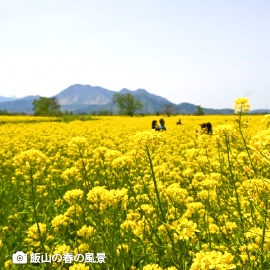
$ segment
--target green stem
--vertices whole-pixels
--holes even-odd
[[[246,246],[248,245],[247,241],[244,235],[245,230],[244,227],[244,223],[241,209],[241,205],[239,200],[239,196],[237,190],[235,182],[235,178],[233,172],[232,173],[232,168],[230,158],[230,153],[229,142],[227,136],[226,137],[226,141],[227,155],[229,167],[230,170],[231,178],[237,201],[237,205],[238,211],[240,217],[240,221],[242,232]],[[249,252],[247,249],[246,251],[248,255],[249,261],[250,263],[250,257]]]
[[[106,182],[108,186],[109,191],[110,189],[110,183],[108,179],[108,176],[107,171],[105,165],[104,159],[102,159],[103,166],[103,170],[105,171],[106,178]]]
[[[155,190],[158,202],[162,217],[164,223],[166,223],[166,220],[162,205],[161,206],[161,202],[158,189],[157,186],[157,184],[154,171],[153,168],[151,157],[149,151],[148,147],[147,149],[146,147],[148,158],[149,158],[150,166],[151,170],[154,183]]]
[[[158,189],[157,186],[157,182],[155,177],[155,173],[153,167],[152,161],[148,147],[146,147],[146,151],[148,156],[149,161],[152,174],[152,176],[154,183],[155,190],[158,202],[158,203],[160,210],[162,218],[163,221],[166,226],[166,219],[163,208],[161,202]],[[174,256],[177,258],[175,246],[173,237],[172,237],[171,233],[167,227],[165,226],[167,232],[171,242],[172,243],[173,251]],[[182,264],[180,265],[181,269],[183,269],[183,265]]]
[[[113,225],[112,240],[112,251],[111,249],[112,253],[112,259],[113,269],[115,269],[115,262],[114,255],[115,257],[114,251],[115,247],[114,246],[114,242],[115,226],[116,215],[116,211],[114,208],[114,216]]]
[[[265,236],[266,228],[267,212],[267,205],[268,207],[267,203],[268,201],[266,200],[265,210],[265,214],[263,224],[263,231],[261,245],[261,270],[262,270],[266,269],[264,267],[264,253],[263,255],[264,249],[264,244]]]
[[[74,238],[75,242],[75,248],[77,245],[77,237],[76,224],[76,202],[75,204],[75,219],[74,223],[75,231],[75,240]]]
[[[132,196],[134,197],[136,203],[140,209],[141,212],[145,218],[148,223],[149,226],[152,233],[153,233],[151,236],[150,234],[151,239],[153,240],[154,244],[158,246],[159,248],[158,250],[160,251],[161,248],[164,248],[168,253],[168,254],[171,258],[176,267],[181,267],[177,264],[179,263],[175,261],[174,257],[170,254],[172,252],[166,246],[162,246],[162,242],[159,236],[154,228],[151,223],[147,216],[145,214],[141,207],[141,206],[136,197],[136,195],[133,189],[133,186],[127,178],[127,183],[128,183],[130,187],[130,191],[132,192]],[[158,244],[154,242],[153,235],[154,234],[156,236],[157,240],[158,240]],[[179,260],[176,257],[177,261]]]
[[[194,155],[195,162],[196,161],[197,162],[203,174],[206,175],[206,174],[201,165],[198,161]]]
[[[241,128],[241,124],[242,108],[240,113],[239,120],[239,129],[242,139],[244,143],[245,148],[247,152],[251,165],[257,179],[257,171],[254,165],[253,164],[249,151],[247,146],[246,141],[243,135],[243,133]]]
[[[90,190],[88,176],[84,162],[82,154],[79,148],[79,151],[81,158],[84,171],[85,179],[86,186],[88,187],[88,190]],[[94,186],[93,183],[92,186]]]
[[[44,254],[45,256],[46,251],[45,247],[44,247],[41,233],[40,229],[37,215],[35,199],[34,184],[32,169],[30,169],[31,186],[32,195],[32,199],[34,211],[34,214],[36,222],[39,235],[41,247]],[[47,268],[48,268],[47,264],[46,267]]]

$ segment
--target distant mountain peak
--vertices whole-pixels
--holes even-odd
[[[21,100],[27,100],[38,99],[42,96],[38,95],[28,95],[30,96],[26,96],[20,99]]]
[[[147,90],[140,88],[136,90],[131,90],[124,88],[119,91],[113,91],[99,86],[95,86],[79,84],[74,84],[55,95],[59,102],[62,111],[68,110],[77,113],[90,113],[94,111],[98,112],[107,110],[116,114],[119,112],[118,106],[112,102],[113,94],[118,93],[124,94],[131,93],[137,100],[141,101],[144,106],[142,110],[137,113],[143,113],[156,114],[157,111],[160,111],[161,105],[168,104],[174,105],[177,109],[179,114],[193,114],[196,109],[196,105],[190,103],[184,102],[178,105],[171,102],[165,98],[148,92]],[[0,110],[6,109],[10,112],[21,112],[32,113],[33,104],[32,103],[34,99],[39,99],[39,94],[17,99],[12,98],[0,97]],[[234,109],[213,109],[203,108],[206,114],[234,114]],[[258,110],[258,113],[268,111],[269,113],[269,110]]]
[[[18,99],[18,98],[14,96],[10,97],[8,97],[0,96],[0,102],[5,102],[12,101]]]
[[[140,88],[136,90],[136,92],[141,93],[150,93],[144,89],[140,89]]]

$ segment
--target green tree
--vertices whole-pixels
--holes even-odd
[[[99,116],[104,116],[109,115],[109,111],[107,110],[100,110],[98,113]]]
[[[134,114],[136,110],[140,110],[143,108],[143,104],[138,100],[135,100],[134,96],[133,96],[129,93],[125,94],[127,95],[116,93],[118,94],[114,94],[113,99],[113,103],[117,103],[118,104],[120,113],[122,113],[128,115],[132,117]]]
[[[49,109],[54,112],[60,112],[60,107],[61,107],[56,98],[57,97],[54,97],[50,98],[50,104]]]
[[[33,102],[33,107],[34,115],[45,116],[56,116],[60,115],[60,106],[58,103],[57,99],[55,97],[49,98],[45,97],[41,97],[37,100],[36,98]]]
[[[205,114],[203,108],[199,105],[194,113],[194,115],[200,116],[198,115],[204,115]]]
[[[8,111],[5,109],[4,110],[0,110],[0,115],[10,115]]]
[[[170,104],[163,104],[160,108],[164,115],[165,113],[168,117],[173,114],[173,113],[175,109],[174,105]]]
[[[175,116],[179,114],[179,111],[177,107],[175,105],[173,111],[174,116]]]

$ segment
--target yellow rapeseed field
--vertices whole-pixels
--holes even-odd
[[[56,117],[52,117],[36,116],[0,116],[0,124],[12,123],[16,123],[37,122],[51,122],[53,121],[58,122],[62,121],[60,119]]]
[[[269,226],[270,194],[270,176],[269,172],[270,140],[269,116],[249,116],[242,114],[249,109],[247,100],[239,99],[236,103],[236,109],[239,113],[234,116],[163,116],[167,130],[162,132],[151,130],[151,122],[160,118],[156,116],[138,117],[102,117],[94,121],[75,121],[68,123],[45,122],[35,123],[16,123],[6,121],[0,128],[0,269],[69,269],[74,270],[95,269],[192,270],[215,269],[270,269],[270,230]],[[212,122],[213,135],[195,132],[203,122]],[[11,254],[21,251],[28,255],[27,264],[13,264],[15,258],[17,262],[22,259]],[[175,125],[180,117],[183,125]]]

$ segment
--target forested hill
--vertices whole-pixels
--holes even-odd
[[[166,98],[150,93],[144,89],[138,89],[134,91],[125,88],[117,92],[97,86],[75,84],[65,89],[56,95],[55,96],[59,102],[62,111],[68,110],[77,113],[90,113],[94,111],[98,113],[100,111],[108,111],[114,114],[118,114],[118,109],[117,105],[112,103],[112,98],[115,93],[119,93],[123,94],[130,93],[144,105],[142,110],[138,111],[138,113],[145,113],[154,114],[158,111],[160,111],[160,107],[165,104],[169,104],[174,105],[178,114],[194,114],[197,105],[184,102],[179,104],[175,104],[167,100]],[[12,100],[1,96],[0,103],[0,110],[7,110],[10,112],[24,112],[28,114],[32,114],[32,102],[41,96],[27,96],[23,98]],[[204,108],[205,114],[234,114],[234,109],[218,109]],[[259,110],[263,112],[270,112],[270,110]]]

